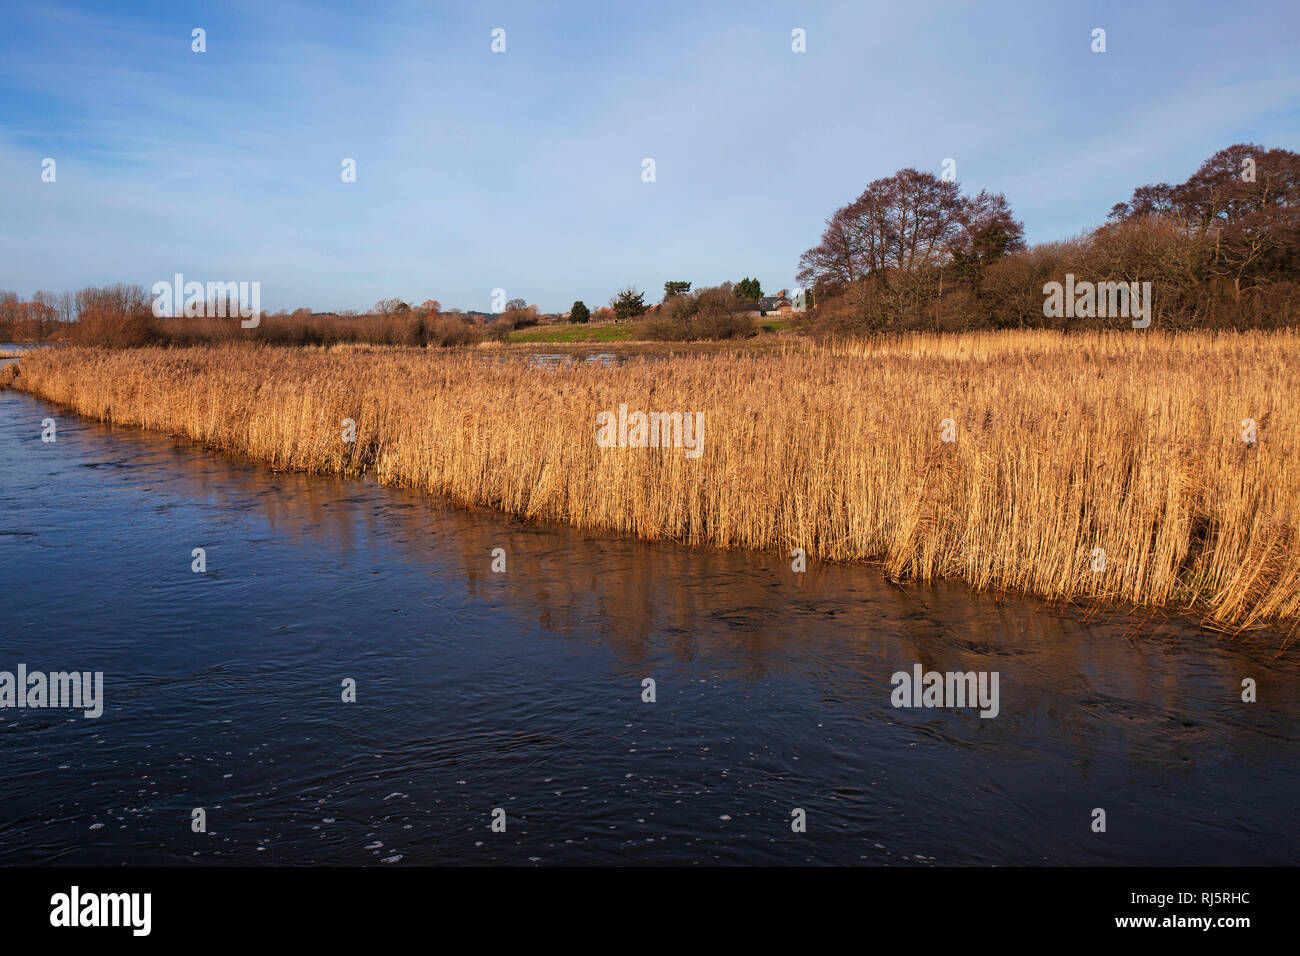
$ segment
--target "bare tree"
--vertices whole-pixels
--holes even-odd
[[[805,282],[842,285],[891,270],[909,273],[945,264],[954,252],[964,247],[973,248],[980,234],[997,227],[1004,235],[1004,248],[1012,249],[1022,242],[1023,229],[1014,219],[1004,196],[982,192],[977,197],[963,197],[957,183],[945,181],[930,173],[909,168],[871,183],[858,198],[829,217],[821,242],[801,255],[798,278]]]

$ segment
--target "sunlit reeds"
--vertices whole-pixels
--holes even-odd
[[[280,348],[237,346],[112,351],[79,348],[45,349],[23,357],[15,386],[94,418],[168,431],[284,468],[337,473],[373,470],[379,479],[530,517],[556,519],[584,527],[728,548],[803,549],[814,559],[876,562],[897,578],[960,577],[976,587],[1021,590],[1055,598],[1190,607],[1233,629],[1300,619],[1300,410],[1300,335],[1291,332],[1172,336],[1135,332],[1069,336],[1044,331],[901,337],[764,354],[716,353],[537,369],[512,352]],[[703,411],[705,453],[692,461],[680,449],[597,448],[595,415],[620,404],[647,411]],[[343,442],[344,419],[356,422],[356,443]],[[944,419],[953,419],[956,441],[942,441]],[[1256,441],[1243,441],[1244,419],[1255,421]]]

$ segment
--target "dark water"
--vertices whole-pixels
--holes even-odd
[[[278,474],[132,429],[106,429],[12,391],[0,395],[0,670],[103,670],[106,704],[97,721],[68,710],[0,710],[0,863],[438,863],[1251,864],[1300,862],[1294,815],[1300,788],[1294,653],[1277,659],[1278,635],[1230,643],[1178,619],[1083,614],[1030,600],[971,595],[960,585],[897,588],[871,569],[814,566],[797,576],[782,557],[610,539],[460,510],[369,483]],[[928,669],[999,671],[1001,715],[983,720],[973,711],[891,708],[889,675],[919,662]],[[1258,681],[1259,703],[1240,702],[1243,677]],[[57,418],[57,442],[41,442],[41,419]],[[1093,807],[1107,810],[1107,833],[1090,832]],[[208,833],[191,832],[191,810],[205,808]],[[807,833],[791,832],[791,809],[807,811]],[[642,678],[656,680],[657,703],[641,702]],[[191,571],[193,548],[206,548],[206,574]],[[344,678],[357,681],[357,702],[339,700]],[[489,570],[495,547],[507,551],[507,572]],[[489,829],[494,807],[506,810],[506,833]]]

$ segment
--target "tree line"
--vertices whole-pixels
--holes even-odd
[[[981,328],[1126,328],[1124,317],[1086,317],[1045,309],[1045,289],[1070,277],[1085,283],[1152,283],[1156,328],[1271,328],[1297,325],[1300,317],[1300,153],[1239,143],[1211,155],[1185,182],[1148,184],[1135,189],[1128,200],[1115,203],[1103,224],[1068,240],[1026,245],[1023,226],[1002,193],[964,193],[959,183],[911,167],[869,183],[862,194],[830,215],[818,243],[799,256],[798,277],[809,292],[812,308],[799,322],[817,335],[912,330],[956,331]],[[0,290],[0,341],[59,341],[125,347],[163,342],[183,344],[240,337],[277,344],[329,344],[340,342],[428,345],[469,344],[539,322],[538,307],[514,298],[485,326],[430,299],[417,306],[398,299],[382,299],[369,313],[317,315],[306,309],[265,315],[257,329],[241,329],[235,320],[198,317],[156,320],[148,294],[140,286],[118,285],[60,293],[38,291],[28,301]],[[576,300],[569,314],[570,322],[636,321],[637,337],[682,340],[757,335],[753,303],[764,296],[759,279],[748,277],[702,289],[685,280],[669,280],[657,305],[631,284],[595,310]]]
[[[829,216],[819,242],[800,256],[798,278],[812,290],[811,328],[824,334],[923,329],[1123,327],[1122,318],[1086,319],[1044,315],[1044,286],[1070,275],[1095,282],[1152,282],[1157,326],[1168,328],[1235,328],[1295,326],[1300,305],[1300,153],[1239,143],[1212,155],[1184,183],[1139,186],[1128,201],[1114,204],[1104,224],[1069,240],[1026,246],[1023,228],[1003,194],[963,194],[958,183],[910,168],[870,183],[861,195]]]

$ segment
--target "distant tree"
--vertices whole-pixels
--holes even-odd
[[[499,329],[512,330],[538,324],[539,318],[537,307],[528,305],[516,306],[512,305],[504,310],[494,321],[494,326]]]
[[[763,294],[760,282],[757,278],[751,278],[745,277],[733,285],[732,290],[735,295],[742,299],[757,300],[762,298]]]
[[[570,322],[584,324],[588,322],[590,318],[590,310],[580,299],[574,302],[570,312]]]
[[[1252,144],[1235,144],[1215,153],[1184,183],[1172,186],[1164,183],[1146,185],[1135,190],[1129,202],[1116,204],[1109,215],[1112,220],[1136,219],[1152,215],[1172,215],[1184,228],[1199,234],[1209,233],[1270,208],[1295,207],[1300,199],[1300,154],[1282,149],[1268,149]]]
[[[611,300],[611,304],[616,320],[621,321],[637,317],[646,311],[646,305],[644,301],[644,292],[637,290],[632,286],[628,286],[617,293]]]
[[[956,181],[946,181],[933,174],[908,167],[888,177],[872,181],[857,199],[836,211],[828,220],[820,243],[801,255],[797,278],[804,283],[835,289],[874,274],[897,273],[903,276],[940,266],[960,252],[964,266],[990,261],[1023,248],[1023,227],[1014,218],[1003,195],[984,192],[975,197],[963,196]]]
[[[43,315],[58,316],[58,294],[51,291],[41,290],[37,290],[32,296],[31,301],[37,306],[37,310]]]
[[[664,302],[676,295],[682,295],[690,292],[692,283],[688,281],[667,281],[664,285]]]
[[[505,305],[505,311],[516,310],[522,310],[527,308],[526,300],[520,298],[516,298],[508,301]]]
[[[948,244],[957,273],[978,284],[990,264],[1008,255],[1025,250],[1023,225],[1013,218],[1010,206],[1002,194],[991,194],[981,190],[978,196],[964,200],[962,219],[963,231]]]
[[[397,298],[392,298],[388,299],[382,299],[377,302],[374,308],[376,314],[388,316],[407,312],[410,308],[409,304]]]
[[[73,341],[83,344],[101,345],[109,348],[130,347],[148,344],[157,337],[158,331],[151,309],[151,297],[142,287],[117,285],[109,287],[81,289],[77,294],[78,320],[73,331]],[[51,309],[51,318],[57,316],[57,311]]]
[[[638,338],[666,341],[716,340],[747,337],[757,334],[758,329],[752,316],[753,306],[750,300],[738,299],[730,282],[717,287],[698,289],[692,292],[673,296],[660,305],[649,311],[639,325]]]
[[[441,306],[439,300],[427,299],[419,307],[420,310],[431,314],[437,314],[441,312]]]
[[[593,312],[591,318],[598,323],[606,323],[614,320],[615,315],[612,309],[608,306],[602,306]]]
[[[1295,275],[1300,264],[1300,153],[1239,143],[1216,152],[1184,183],[1173,185],[1161,183],[1136,188],[1129,202],[1115,204],[1109,216],[1113,223],[1133,223],[1157,217],[1170,220],[1186,233],[1202,241],[1206,249],[1202,268],[1210,275],[1230,281],[1239,298],[1243,288],[1269,279]]]

